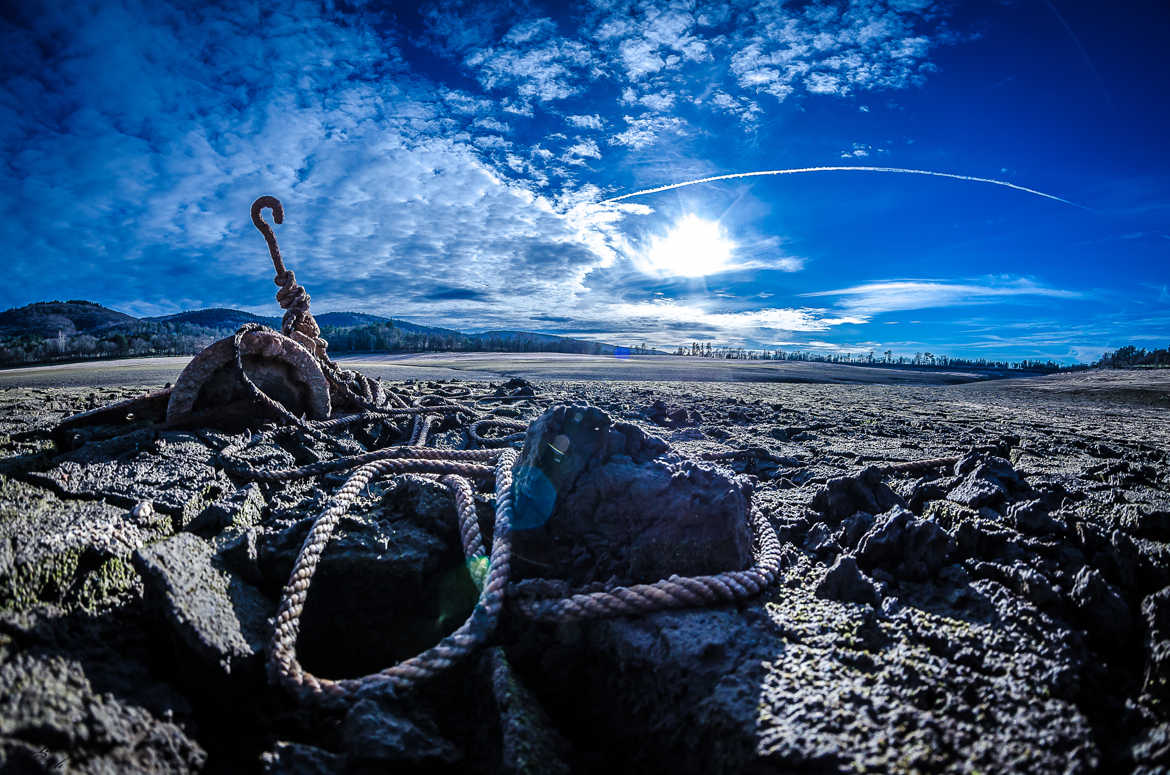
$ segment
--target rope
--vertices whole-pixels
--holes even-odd
[[[756,545],[756,560],[751,568],[741,571],[729,571],[713,575],[686,577],[675,575],[653,583],[618,587],[600,592],[573,594],[563,598],[513,598],[510,602],[513,609],[530,619],[557,622],[567,622],[592,618],[639,615],[665,610],[736,602],[758,596],[774,583],[782,562],[781,543],[771,524],[763,514],[753,511],[752,524]]]
[[[360,411],[324,421],[311,421],[298,417],[256,385],[245,372],[240,344],[244,334],[264,327],[251,323],[240,328],[232,339],[238,375],[253,399],[286,424],[230,443],[218,453],[225,470],[238,478],[282,483],[347,470],[350,475],[312,522],[281,595],[267,661],[270,678],[303,699],[330,702],[366,691],[411,689],[489,643],[512,588],[510,584],[513,467],[519,456],[515,449],[446,450],[426,448],[432,429],[445,413],[474,415],[480,401],[521,399],[513,396],[475,396],[469,387],[442,388],[416,397],[412,404],[356,371],[345,371],[326,356],[327,343],[309,310],[310,296],[285,266],[272,227],[261,218],[261,210],[271,208],[275,223],[283,223],[283,208],[278,199],[266,195],[252,203],[252,221],[265,238],[276,272],[277,300],[285,311],[282,333],[307,347],[317,358],[339,404],[357,407]],[[305,603],[314,575],[337,524],[368,484],[377,478],[408,473],[436,476],[453,495],[463,551],[481,595],[466,622],[431,648],[376,673],[352,679],[333,680],[308,673],[298,660],[296,649]],[[650,613],[663,610],[740,601],[760,594],[774,582],[781,563],[780,541],[767,518],[755,511],[751,517],[756,546],[756,563],[746,570],[694,577],[673,576],[656,582],[560,597],[512,595],[511,610],[532,620],[563,621]],[[337,458],[280,470],[260,468],[239,456],[245,447],[295,429],[334,448]],[[330,433],[362,422],[379,422],[414,417],[407,444],[354,454],[349,444]],[[469,440],[483,447],[498,447],[524,440],[527,424],[483,417],[466,428]],[[489,555],[479,527],[471,481],[495,478],[495,518]],[[488,428],[517,431],[503,436],[483,436]],[[470,399],[471,406],[460,404],[455,399]]]
[[[528,426],[523,423],[488,418],[474,422],[468,429],[468,436],[474,442],[485,447],[500,446],[518,441],[523,441]],[[491,427],[498,427],[519,430],[520,432],[500,437],[483,437],[482,430]]]

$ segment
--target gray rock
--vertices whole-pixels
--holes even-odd
[[[1048,509],[1042,500],[1037,499],[1012,504],[1007,511],[1008,518],[1018,531],[1034,535],[1055,535],[1063,533],[1064,526],[1052,518]]]
[[[155,509],[177,518],[180,526],[221,495],[234,489],[228,478],[214,467],[214,451],[192,434],[180,432],[140,431],[105,441],[91,443],[57,458],[47,471],[28,473],[28,478],[70,496],[86,498],[101,498],[128,509],[145,499],[152,500]]]
[[[1123,598],[1113,586],[1107,582],[1097,570],[1086,566],[1075,577],[1071,598],[1085,624],[1091,639],[1102,649],[1113,650],[1123,645],[1131,637],[1133,626],[1130,612]]]
[[[577,585],[616,578],[629,582],[650,582],[673,575],[694,575],[746,568],[751,562],[751,536],[747,518],[748,501],[743,483],[711,467],[670,455],[666,443],[627,423],[615,423],[596,407],[559,406],[549,410],[530,426],[515,476],[514,571],[517,578],[552,575]]]
[[[996,506],[1002,504],[1008,497],[1007,490],[1001,483],[972,474],[963,480],[946,495],[948,499],[974,509],[986,506]]]
[[[251,482],[211,504],[198,513],[184,528],[189,531],[205,535],[217,533],[227,527],[235,526],[248,528],[259,524],[267,504],[259,484]]]
[[[823,557],[834,556],[840,553],[842,549],[837,543],[834,535],[825,523],[817,521],[809,530],[805,537],[803,545],[806,550]]]
[[[944,565],[955,545],[949,536],[938,524],[917,518],[910,512],[900,507],[895,507],[876,517],[875,524],[861,540],[857,552],[858,564],[868,569],[885,568],[899,577],[911,580],[923,580],[933,575]]]
[[[21,766],[28,763],[28,742],[37,741],[35,761],[52,763],[41,771],[113,772],[201,772],[206,761],[206,753],[175,724],[157,719],[141,707],[95,689],[81,663],[58,656],[16,655],[0,664],[0,742],[0,768],[7,772],[36,772]],[[64,762],[61,768],[53,769],[59,760]]]
[[[386,489],[380,497],[360,499],[347,516],[341,518],[321,558],[306,600],[299,643],[300,656],[307,669],[314,673],[357,675],[375,671],[420,652],[462,624],[479,597],[460,546],[453,500],[446,488],[432,480],[412,476]],[[281,593],[315,517],[308,517],[280,531],[268,531],[258,537],[257,558],[263,589],[273,598]]]
[[[876,607],[880,602],[880,597],[873,581],[862,572],[858,566],[855,558],[849,555],[840,555],[816,589],[816,596],[823,598],[871,605]]]
[[[981,452],[972,452],[955,464],[954,474],[965,478],[947,495],[949,499],[976,509],[983,507],[999,508],[1010,498],[1030,493],[1030,487],[1008,460]]]
[[[578,757],[575,770],[587,772],[620,771],[729,773],[742,772],[754,757],[763,661],[778,636],[770,632],[757,609],[744,610],[698,610],[683,612],[663,612],[644,617],[593,621],[530,632],[508,647],[509,658],[574,747]]]
[[[126,511],[100,501],[84,500],[65,500],[43,490],[0,475],[0,608],[25,609],[39,602],[76,604],[94,608],[137,588],[139,580],[130,563],[130,556],[138,547],[171,533],[170,519],[135,522]]]
[[[897,505],[905,506],[902,499],[887,485],[883,482],[881,469],[870,466],[852,474],[831,478],[813,499],[812,506],[834,523],[859,511],[875,514],[885,511]]]
[[[1126,504],[1120,508],[1120,527],[1136,535],[1143,537],[1161,541],[1170,541],[1170,510],[1162,510],[1136,504]]]
[[[1170,700],[1170,587],[1166,587],[1158,592],[1146,597],[1141,606],[1146,632],[1147,666],[1144,690],[1164,701]]]
[[[348,709],[341,730],[341,740],[351,767],[363,764],[433,766],[454,764],[462,759],[462,752],[440,734],[433,720],[424,714],[418,707],[408,708],[406,704],[388,699],[360,699]]]
[[[857,544],[874,523],[874,515],[866,512],[858,512],[842,520],[841,529],[837,537],[837,543],[847,551],[856,548]]]
[[[133,562],[143,578],[146,600],[178,642],[211,674],[226,681],[256,680],[260,677],[263,648],[269,634],[268,617],[275,611],[275,604],[250,585],[224,571],[213,563],[214,549],[212,544],[192,534],[184,533],[137,551]]]

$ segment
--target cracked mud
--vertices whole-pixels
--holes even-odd
[[[748,559],[733,526],[708,537],[682,503],[706,503],[721,525],[737,523],[748,504],[767,514],[786,548],[781,581],[763,598],[743,604],[556,625],[506,619],[492,646],[408,696],[373,696],[330,711],[299,706],[267,682],[262,663],[278,596],[311,522],[340,480],[337,473],[285,484],[236,482],[217,463],[229,436],[213,431],[161,431],[148,427],[90,428],[54,445],[50,430],[64,416],[140,393],[136,388],[5,389],[0,400],[0,770],[21,772],[156,772],[664,772],[1158,772],[1170,761],[1170,429],[1166,392],[1111,374],[940,387],[691,383],[536,382],[493,411],[499,418],[531,422],[555,404],[588,405],[624,430],[616,463],[582,464],[564,506],[597,519],[542,524],[546,537],[516,542],[526,585],[545,575],[585,585],[670,572],[710,572]],[[306,669],[330,677],[355,677],[416,653],[457,627],[475,603],[476,587],[461,554],[452,496],[433,479],[412,475],[371,483],[339,525],[308,596],[299,648]],[[287,438],[248,450],[255,463],[286,468],[330,456],[317,442]],[[405,441],[406,428],[355,426],[352,441],[368,449]],[[958,463],[928,471],[889,473],[887,463],[956,456]],[[469,438],[453,423],[432,432],[431,446],[465,447]],[[475,495],[485,531],[491,526],[491,489],[485,483]],[[674,570],[663,544],[693,540]],[[730,460],[700,462],[702,453],[734,452]],[[407,392],[461,384],[399,384]],[[700,548],[722,539],[726,545],[707,557]],[[616,532],[625,538],[607,551],[603,538]]]

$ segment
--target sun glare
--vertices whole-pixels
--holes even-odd
[[[689,213],[677,221],[667,234],[652,240],[644,257],[644,271],[661,276],[688,277],[700,277],[717,273],[729,269],[735,245],[718,222],[704,219]]]

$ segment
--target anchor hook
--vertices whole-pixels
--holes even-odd
[[[276,225],[282,224],[284,215],[282,204],[275,196],[265,195],[254,201],[251,207],[251,214],[252,222],[264,237],[267,243],[277,275],[276,281],[278,285],[285,285],[280,281],[286,274],[286,269],[278,246],[273,228],[262,218],[261,211],[265,208],[271,208]]]

